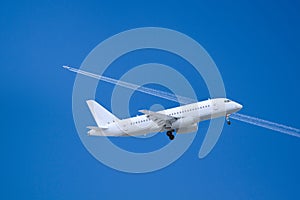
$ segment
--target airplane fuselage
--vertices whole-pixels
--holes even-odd
[[[225,116],[227,117],[231,114],[238,111],[242,108],[242,105],[230,100],[223,98],[216,98],[203,101],[182,106],[177,107],[147,114],[121,120],[117,119],[107,124],[107,128],[103,129],[93,129],[88,132],[89,135],[98,136],[124,136],[126,135],[131,136],[142,135],[150,133],[167,131],[170,132],[176,131],[177,134],[182,133],[195,132],[198,128],[198,123],[202,121]],[[162,116],[158,118],[156,115]],[[154,117],[152,117],[152,113],[153,113]]]

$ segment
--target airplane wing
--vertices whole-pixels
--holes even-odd
[[[138,111],[146,115],[147,117],[148,118],[155,122],[158,126],[162,126],[164,125],[169,126],[179,118],[175,117],[174,117],[160,113],[147,110],[140,110]]]

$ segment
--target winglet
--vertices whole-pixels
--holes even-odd
[[[146,114],[146,115],[151,113],[153,111],[145,110],[139,110],[140,113]]]

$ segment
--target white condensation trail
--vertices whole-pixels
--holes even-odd
[[[246,115],[241,114],[237,113],[233,113],[235,114],[230,115],[231,118],[254,125],[265,128],[275,131],[283,133],[300,138],[300,129],[299,129],[284,125],[269,121]]]
[[[182,104],[186,104],[198,102],[195,100],[190,98],[177,95],[170,93],[141,86],[135,84],[122,81],[107,77],[95,74],[81,70],[67,66],[62,66],[65,68],[73,72],[110,83],[130,89],[148,94],[162,98],[172,101],[181,103]],[[236,113],[230,115],[230,117],[236,120],[261,127],[271,130],[286,134],[300,138],[300,129],[295,128],[288,126],[265,120],[250,116],[242,114]]]
[[[141,86],[131,83],[126,82],[111,78],[103,76],[77,69],[67,66],[63,66],[64,68],[76,73],[80,74],[93,78],[104,81],[110,83],[120,86],[137,91],[138,91],[155,96],[183,104],[186,104],[198,102],[195,100],[187,97],[171,94],[173,93],[170,93]]]

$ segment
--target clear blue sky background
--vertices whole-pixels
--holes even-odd
[[[217,145],[208,157],[202,160],[198,159],[198,152],[208,123],[200,124],[198,135],[188,151],[176,162],[164,169],[149,174],[129,174],[110,169],[93,158],[83,146],[77,134],[72,117],[72,86],[76,76],[60,67],[65,64],[79,66],[88,53],[100,42],[117,33],[132,28],[150,26],[166,27],[185,33],[203,45],[215,61],[223,77],[228,96],[242,103],[244,107],[241,113],[255,116],[300,128],[299,96],[300,36],[300,5],[298,1],[253,1],[183,1],[179,3],[172,1],[30,1],[0,1],[1,81],[0,87],[1,95],[1,153],[0,199],[196,199],[299,199],[300,139],[236,121],[230,127],[226,126]],[[133,96],[142,101],[132,99],[131,112],[135,114],[140,105],[149,105],[160,100],[137,93]],[[157,59],[151,51],[148,57],[145,53],[136,54],[142,63],[152,61],[177,65],[168,55],[163,55]],[[201,99],[209,98],[200,78],[193,78],[191,73],[191,83],[200,85],[197,95]],[[147,143],[147,148],[156,147],[155,141],[169,142],[165,136],[161,135]],[[97,98],[103,105],[109,105],[109,98],[97,94]],[[166,107],[172,107],[174,103],[164,100],[160,101]],[[130,62],[125,58],[118,63],[130,66]],[[138,142],[126,138],[127,144],[133,144]],[[121,75],[112,72],[108,75],[116,78]],[[131,145],[127,149],[133,150]]]

